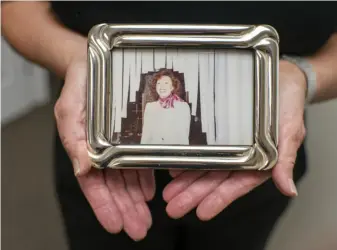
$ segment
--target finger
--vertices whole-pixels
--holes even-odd
[[[81,188],[85,196],[93,210],[97,218],[100,223],[108,232],[113,233],[118,233],[122,230],[123,226],[123,222],[122,217],[114,201],[111,196],[108,188],[105,184],[104,177],[101,171],[96,170],[92,170],[89,174],[84,176],[78,177],[78,181]]]
[[[156,187],[155,183],[154,172],[153,170],[149,170],[145,169],[146,170],[138,170],[138,173],[140,185],[144,195],[146,201],[148,201],[152,200],[155,194]]]
[[[152,221],[151,215],[147,205],[145,202],[145,197],[142,191],[139,181],[138,174],[136,170],[133,170],[129,169],[131,170],[126,170],[122,171],[123,176],[125,181],[125,186],[127,191],[130,196],[139,215],[139,217],[146,225],[148,230],[151,227]]]
[[[170,176],[173,178],[177,177],[179,175],[185,171],[183,170],[170,169],[169,172]]]
[[[121,172],[124,178],[125,182],[125,186],[127,191],[134,202],[135,203],[146,200],[141,189],[140,184],[138,179],[138,175],[136,170],[123,170]]]
[[[235,172],[227,179],[221,184],[210,194],[203,200],[197,208],[197,216],[202,220],[210,220],[218,214],[223,210],[235,200],[246,194],[259,185],[266,181],[269,177],[271,173],[265,172],[248,172]]]
[[[298,193],[295,185],[293,179],[293,170],[296,160],[298,148],[300,147],[302,141],[304,136],[303,128],[298,130],[298,132],[294,131],[289,131],[290,137],[285,131],[284,136],[281,136],[282,140],[280,139],[279,147],[278,148],[279,154],[279,158],[277,163],[272,172],[273,179],[275,184],[278,188],[284,195],[291,196],[297,196]]]
[[[297,196],[297,190],[293,180],[293,171],[294,165],[296,160],[297,148],[294,144],[290,142],[291,143],[287,143],[281,147],[280,148],[280,156],[277,163],[272,172],[273,179],[275,184],[278,188],[284,195],[291,196]],[[288,147],[285,145],[288,144]]]
[[[65,84],[62,90],[60,97],[56,103],[54,110],[58,131],[63,145],[72,161],[75,173],[77,176],[84,175],[89,171],[91,167],[87,151],[85,123],[86,111],[86,63],[76,64],[76,68],[70,68],[67,74]]]
[[[140,218],[143,222],[145,225],[147,230],[149,230],[151,228],[152,224],[152,216],[148,206],[146,202],[144,201],[142,201],[135,204],[136,209]]]
[[[83,140],[82,139],[77,142],[76,146],[74,146],[74,152],[73,163],[74,173],[78,178],[78,176],[82,176],[88,174],[91,168],[91,164],[90,160],[88,156],[87,144],[86,140],[87,139]]]
[[[106,183],[110,191],[111,196],[113,197],[120,212],[122,216],[123,220],[124,230],[132,239],[137,240],[141,240],[146,236],[147,232],[147,227],[143,221],[140,217],[134,204],[129,194],[126,190],[124,179],[120,170],[115,170],[109,169],[105,171]]]
[[[163,197],[166,202],[168,202],[178,194],[182,192],[196,180],[207,173],[206,171],[195,171],[189,170],[191,171],[186,171],[181,174],[173,180],[164,188],[163,193]]]
[[[166,210],[169,216],[173,218],[179,218],[183,216],[189,212],[197,206],[204,198],[221,184],[229,175],[229,171],[211,171],[202,177],[198,179],[194,182],[188,187],[179,194],[172,199],[170,201],[167,206]]]

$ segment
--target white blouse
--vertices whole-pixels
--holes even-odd
[[[157,101],[155,102],[147,103],[144,114],[143,127],[141,142],[141,144],[154,144],[187,145],[189,144],[190,123],[191,119],[191,113],[189,105],[185,102],[181,102],[177,101],[174,104],[174,108],[170,108],[164,109]]]

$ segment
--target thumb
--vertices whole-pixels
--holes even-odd
[[[293,179],[293,170],[296,160],[297,155],[297,151],[301,144],[303,140],[304,136],[304,127],[296,131],[292,130],[287,130],[293,133],[290,135],[280,137],[279,150],[279,158],[277,163],[272,172],[272,176],[275,184],[278,188],[284,195],[291,196],[297,196],[298,194],[296,186]]]
[[[60,96],[55,105],[54,112],[58,130],[62,143],[70,158],[73,164],[75,176],[85,175],[90,170],[91,166],[87,151],[86,134],[86,78],[86,62],[82,62],[70,65],[65,79],[65,83]]]
[[[78,177],[86,175],[90,170],[91,168],[91,164],[90,160],[88,156],[87,145],[85,140],[80,140],[76,145],[74,149],[71,149],[68,151],[72,153],[68,154],[72,156],[71,158],[73,165],[74,170],[74,174]]]

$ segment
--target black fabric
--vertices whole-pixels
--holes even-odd
[[[100,23],[173,23],[228,24],[268,24],[274,26],[279,33],[280,37],[280,49],[281,53],[290,53],[303,54],[312,53],[322,46],[336,27],[336,16],[337,2],[287,2],[283,1],[277,2],[232,2],[228,1],[202,2],[195,1],[191,2],[161,2],[143,1],[131,2],[127,1],[123,2],[108,1],[102,2],[97,1],[93,2],[85,2],[57,1],[52,4],[54,10],[60,19],[70,28],[86,36],[91,27]]]
[[[242,198],[236,201],[222,213],[210,222],[202,223],[196,218],[194,211],[179,220],[173,220],[168,218],[165,212],[165,204],[161,197],[163,188],[171,179],[166,171],[156,171],[157,192],[155,199],[149,203],[154,221],[146,240],[136,243],[131,240],[123,233],[116,235],[109,234],[100,226],[82,193],[73,174],[72,165],[57,135],[55,145],[55,179],[57,192],[65,221],[66,229],[71,250],[84,250],[91,249],[100,250],[113,248],[126,250],[133,249],[160,249],[164,250],[179,249],[199,249],[204,248],[236,250],[262,250],[275,223],[287,206],[289,199],[281,195],[271,180],[267,182]],[[337,9],[335,3],[301,2],[164,2],[65,2],[57,1],[52,3],[53,10],[62,22],[71,29],[86,36],[92,26],[103,22],[114,23],[185,23],[230,24],[269,24],[276,28],[280,36],[280,52],[297,54],[302,55],[314,53],[325,43],[335,28],[334,13],[330,10]],[[306,172],[306,158],[303,144],[299,150],[294,174],[297,183]]]

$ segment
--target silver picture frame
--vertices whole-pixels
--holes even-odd
[[[278,98],[279,38],[276,30],[268,25],[174,25],[162,24],[158,25],[106,24],[100,24],[93,27],[88,35],[87,116],[87,139],[88,151],[93,167],[101,169],[108,168],[125,169],[129,168],[180,169],[229,170],[269,170],[276,164],[278,156],[278,117],[279,109]],[[145,145],[139,144],[135,145],[115,144],[109,139],[111,134],[111,127],[113,80],[112,64],[113,60],[113,50],[131,48],[174,48],[181,48],[208,49],[206,48],[221,49],[252,50],[253,54],[254,89],[253,114],[253,145]]]

